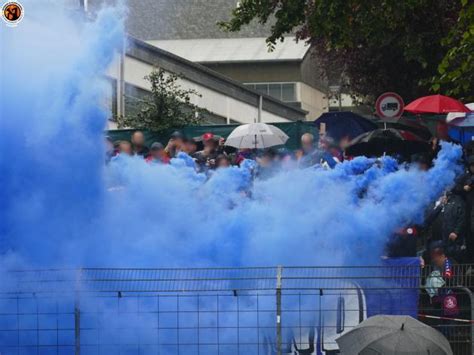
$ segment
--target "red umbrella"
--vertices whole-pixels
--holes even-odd
[[[410,112],[416,114],[426,113],[439,114],[443,114],[451,112],[471,112],[464,104],[457,100],[447,96],[439,95],[432,95],[419,98],[409,104],[405,107],[405,111]]]

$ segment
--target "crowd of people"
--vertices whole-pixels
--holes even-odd
[[[134,131],[129,140],[113,141],[107,136],[107,161],[113,160],[117,156],[124,155],[141,157],[149,164],[167,164],[180,153],[185,153],[194,159],[196,171],[211,175],[214,170],[240,165],[245,159],[251,159],[257,162],[255,178],[266,179],[282,168],[308,168],[318,165],[328,169],[334,168],[338,163],[351,158],[344,154],[344,141],[336,142],[323,132],[317,139],[310,133],[302,134],[300,142],[300,148],[295,151],[291,151],[285,148],[273,149],[242,149],[238,150],[227,147],[224,139],[209,132],[204,134],[198,139],[188,138],[178,131],[173,133],[166,145],[155,141],[150,147],[146,146],[144,132]],[[469,150],[465,154],[465,171],[457,180],[453,188],[446,192],[426,210],[424,224],[403,226],[390,237],[386,244],[385,255],[389,257],[419,257],[422,266],[429,265],[435,270],[434,275],[446,285],[456,277],[453,266],[457,263],[474,263],[474,154],[470,155]],[[432,304],[438,304],[438,315],[451,317],[457,314],[456,295],[448,288],[431,288],[427,286],[428,290],[438,290],[430,295]],[[409,160],[402,161],[425,171],[429,170],[440,148],[439,139],[433,138],[431,151],[412,155]],[[437,279],[430,278],[425,281],[429,284]]]
[[[120,154],[142,157],[148,164],[167,164],[181,152],[193,157],[197,172],[210,173],[214,170],[240,164],[246,159],[254,159],[257,163],[256,178],[266,179],[283,167],[304,168],[319,165],[329,169],[345,159],[352,159],[344,154],[344,142],[336,142],[326,134],[322,133],[317,140],[311,133],[304,133],[301,137],[300,148],[293,152],[285,148],[256,150],[252,149],[236,150],[225,146],[225,139],[209,132],[204,134],[198,139],[188,138],[178,131],[174,132],[166,145],[155,141],[150,147],[146,146],[144,132],[134,131],[129,140],[114,141],[107,137],[107,154],[109,160]],[[457,262],[470,263],[474,261],[474,207],[474,155],[466,156],[466,171],[457,181],[455,186],[440,197],[426,212],[424,225],[402,226],[387,243],[386,254],[391,257],[420,256],[425,263],[437,259],[431,252],[437,255],[442,252],[448,257]],[[439,149],[439,142],[434,138],[431,152],[412,155],[410,162],[422,170],[428,170]]]

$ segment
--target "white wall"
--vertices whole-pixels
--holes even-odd
[[[228,121],[233,120],[242,123],[252,123],[257,119],[258,113],[258,107],[238,100],[198,84],[185,79],[179,79],[179,83],[183,88],[196,90],[203,97],[193,97],[192,103],[213,113],[228,119]],[[125,82],[149,91],[149,83],[143,78],[153,70],[153,67],[149,64],[127,56],[125,59],[124,72],[124,78]],[[262,111],[262,122],[290,122],[290,120],[267,111]],[[107,75],[113,78],[117,79],[119,75],[119,66],[115,62],[109,69]]]

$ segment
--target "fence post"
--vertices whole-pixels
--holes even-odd
[[[276,295],[276,309],[277,315],[276,319],[277,323],[276,325],[277,349],[277,354],[280,355],[282,354],[282,339],[281,316],[281,299],[282,293],[281,295],[282,283],[282,266],[277,266]]]
[[[81,316],[80,309],[80,290],[82,275],[82,269],[78,269],[76,273],[75,288],[74,312],[75,330],[75,355],[80,355],[80,320]]]
[[[474,295],[472,291],[467,287],[462,286],[459,286],[454,288],[460,289],[467,293],[470,299],[470,306],[471,314],[470,319],[473,320],[474,318]],[[470,335],[471,352],[471,354],[474,349],[474,324],[472,321],[470,324],[470,330],[471,337]]]

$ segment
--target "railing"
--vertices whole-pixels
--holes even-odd
[[[414,266],[214,268],[186,269],[101,269],[12,271],[1,281],[0,308],[0,351],[1,355],[30,353],[79,354],[285,354],[337,353],[336,338],[348,331],[368,317],[375,314],[410,314],[444,332],[456,354],[471,354],[473,335],[473,303],[471,291],[473,284],[470,265],[454,266],[454,276],[441,290],[450,292],[459,303],[453,314],[446,315],[438,300],[429,296],[423,286],[433,270]]]

